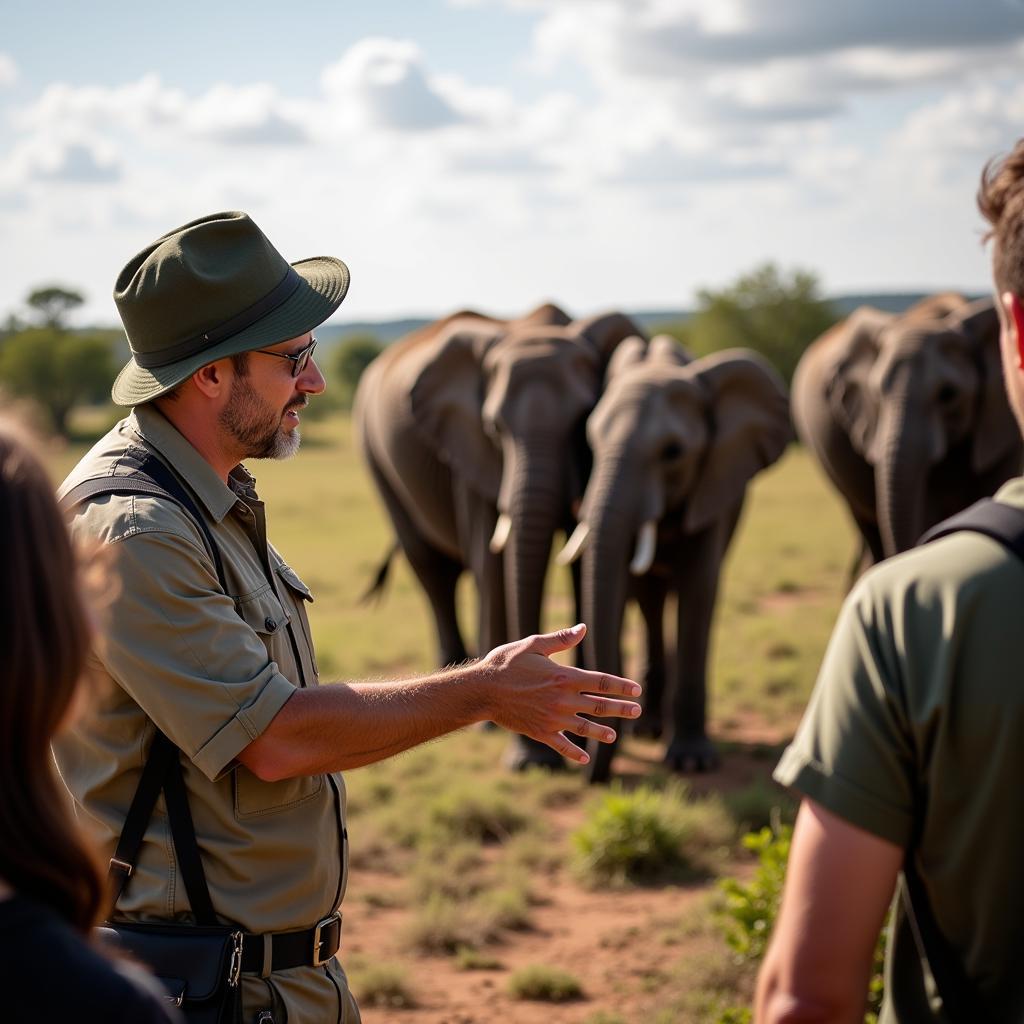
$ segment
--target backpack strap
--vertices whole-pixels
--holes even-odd
[[[108,870],[112,901],[110,906],[115,907],[134,869],[159,793],[163,790],[175,853],[193,914],[200,925],[218,925],[204,871],[184,782],[179,750],[161,730],[157,729],[148,756]],[[127,449],[120,463],[132,466],[129,474],[88,479],[69,490],[59,501],[65,513],[86,500],[106,494],[151,496],[175,502],[197,524],[212,558],[222,590],[227,591],[222,559],[211,531],[185,487],[165,464],[145,449],[133,446]]]
[[[920,545],[962,530],[981,533],[999,542],[1019,559],[1024,561],[1024,509],[997,502],[990,498],[984,498],[959,513],[935,525],[925,533],[918,543]]]

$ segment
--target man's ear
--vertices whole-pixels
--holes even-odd
[[[199,391],[208,398],[219,398],[230,384],[230,374],[228,370],[230,359],[224,358],[203,366],[192,375],[191,380]]]
[[[1024,303],[1020,297],[1011,291],[1006,291],[1001,294],[1000,299],[1010,336],[1016,348],[1018,357],[1018,365],[1024,370]]]

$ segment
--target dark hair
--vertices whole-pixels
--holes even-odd
[[[998,292],[1009,291],[1024,299],[1024,139],[1020,139],[1009,155],[989,161],[983,171],[977,197],[978,208],[991,226],[985,237],[994,241],[993,262],[993,278]]]
[[[80,685],[93,634],[83,594],[84,576],[56,502],[52,486],[30,440],[10,421],[0,420],[0,628],[0,876],[18,892],[50,906],[83,934],[96,924],[105,909],[106,885],[98,857],[71,817],[69,797],[56,774],[49,743],[66,718]]]

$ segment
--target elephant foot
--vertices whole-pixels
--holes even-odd
[[[671,770],[678,772],[699,772],[712,771],[719,766],[719,758],[715,746],[705,735],[673,739],[667,750],[664,759]]]
[[[660,716],[643,712],[638,719],[633,722],[631,728],[632,735],[642,738],[646,738],[655,740],[660,739],[663,731],[662,724]]]
[[[513,741],[503,760],[506,767],[514,771],[524,771],[531,767],[535,766],[547,771],[558,772],[568,770],[565,761],[558,753],[548,746],[521,736],[515,736]]]

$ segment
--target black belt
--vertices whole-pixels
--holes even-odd
[[[295,931],[260,934],[244,933],[241,972],[262,974],[304,966],[321,966],[336,954],[341,945],[342,923],[341,914],[337,912],[319,921],[313,928]],[[270,942],[270,964],[265,963],[265,945]]]

